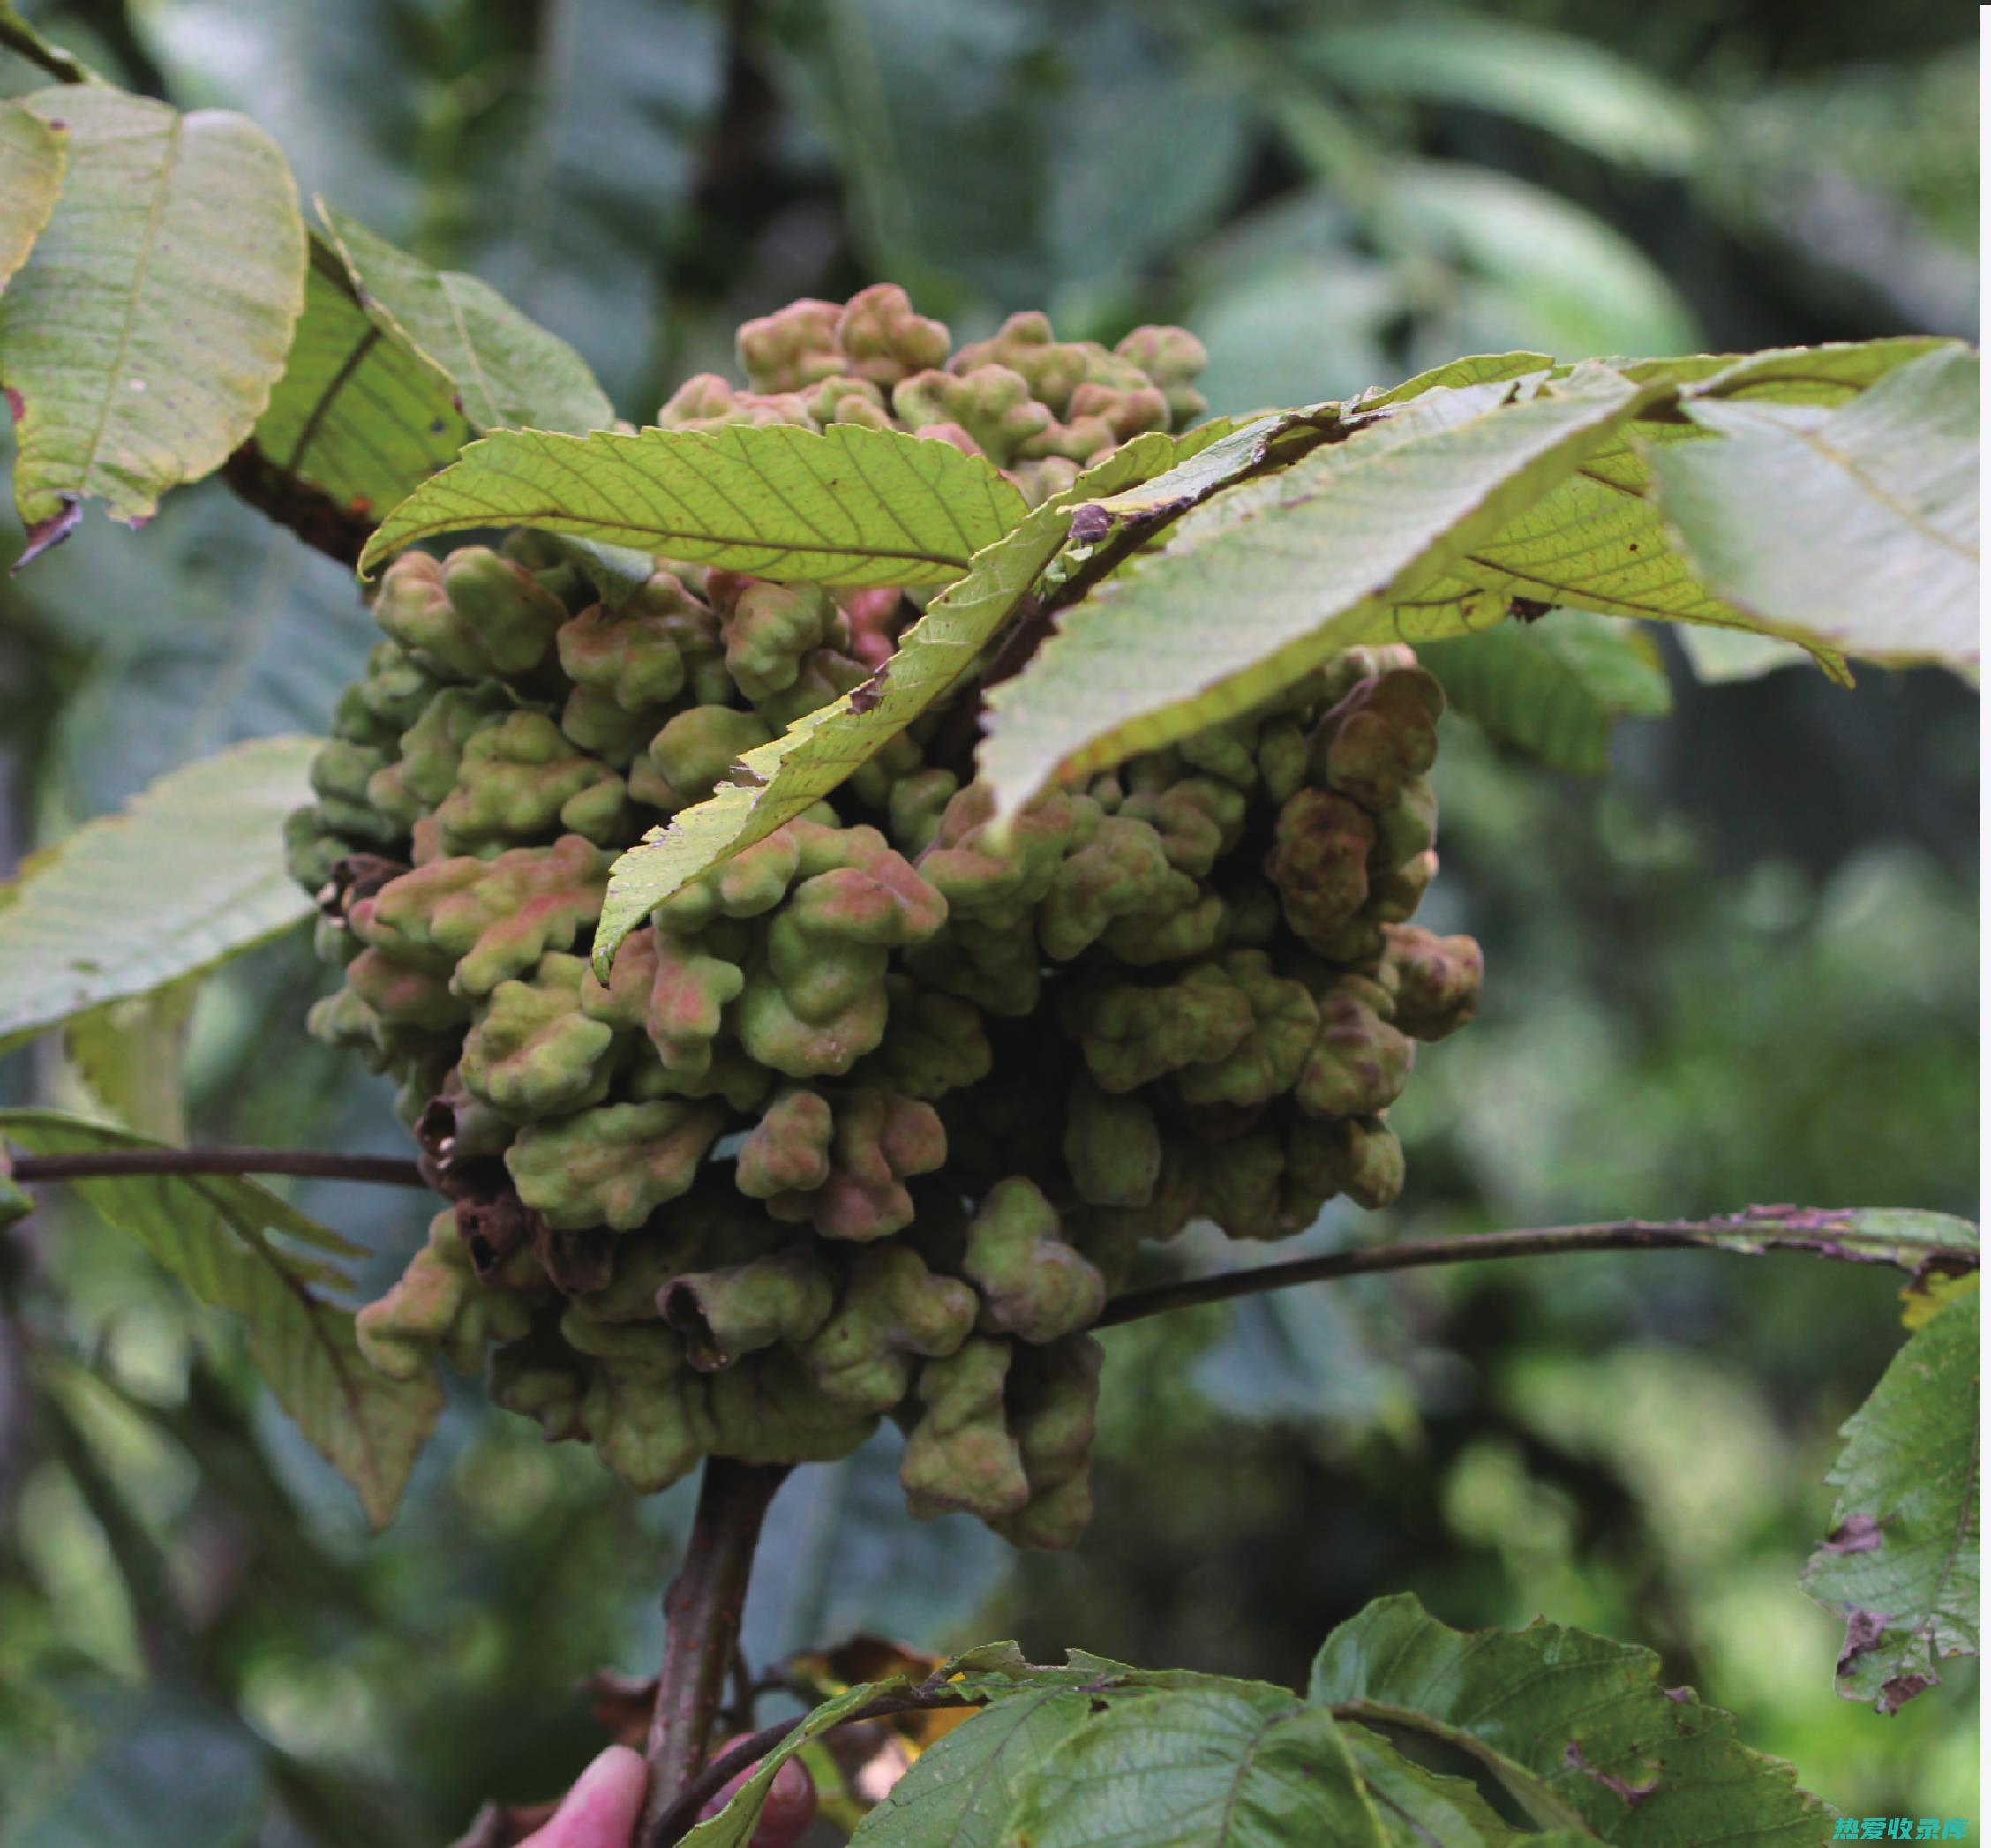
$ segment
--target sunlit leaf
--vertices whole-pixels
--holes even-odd
[[[1832,1532],[1814,1556],[1803,1581],[1811,1596],[1844,1618],[1848,1627],[1837,1675],[1839,1694],[1890,1713],[1938,1680],[1940,1658],[1979,1652],[1980,1583],[1980,1295],[1962,1292],[1910,1337],[1864,1406],[1844,1428],[1847,1443],[1829,1479],[1840,1489]]]
[[[373,234],[356,220],[319,202],[319,211],[369,317],[427,359],[454,383],[463,414],[480,429],[520,425],[570,432],[603,428],[613,422],[613,409],[579,355],[565,342],[533,323],[477,276],[434,268]]]
[[[1416,587],[1544,495],[1636,409],[1642,392],[1608,369],[1590,366],[1529,394],[1499,382],[1427,393],[1389,417],[1317,448],[1285,470],[1228,488],[1185,516],[1157,553],[1134,560],[1062,617],[1057,629],[1021,674],[990,692],[990,728],[979,759],[1004,812],[1012,812],[1050,777],[1073,778],[1240,713],[1342,647],[1405,634],[1396,609]],[[1491,613],[1454,612],[1439,624],[1409,631],[1411,640],[1484,626]]]
[[[1592,775],[1604,770],[1612,722],[1621,717],[1662,717],[1672,709],[1667,680],[1650,639],[1617,620],[1581,610],[1551,611],[1529,625],[1505,622],[1474,635],[1430,643],[1419,650],[1419,658],[1441,681],[1451,710],[1472,720],[1501,741],[1528,751],[1554,768]]]
[[[1829,412],[1724,398],[1714,387],[1684,395],[1683,407],[1694,424],[1723,439],[1672,444],[1653,454],[1660,507],[1679,532],[1699,576],[1739,607],[1794,636],[1874,658],[1975,660],[1980,649],[1979,359],[1954,347],[1927,354],[1892,372],[1854,401]]]
[[[118,815],[100,818],[29,861],[13,881],[0,888],[0,1046],[105,1002],[146,993],[266,940],[309,913],[310,901],[283,870],[283,816],[311,799],[305,773],[319,740],[284,736],[247,743],[162,778]]]
[[[795,425],[728,426],[709,432],[659,429],[575,437],[533,430],[505,430],[470,446],[456,463],[417,489],[374,533],[360,562],[364,572],[413,540],[468,527],[514,523],[774,579],[847,586],[943,584],[965,572],[973,555],[1018,523],[1026,510],[1021,494],[985,460],[938,439],[839,423],[818,433]]]
[[[52,213],[59,193],[65,159],[66,128],[52,125],[18,103],[0,101],[0,290],[21,267]]]
[[[299,1254],[288,1244],[304,1244],[341,1255],[364,1255],[252,1181],[231,1175],[86,1177],[65,1183],[109,1227],[134,1237],[201,1301],[244,1318],[251,1358],[300,1431],[356,1490],[370,1521],[378,1528],[388,1521],[443,1401],[432,1371],[406,1384],[388,1379],[370,1368],[358,1351],[352,1311],[323,1300],[313,1287],[349,1288],[344,1273],[326,1259]],[[28,1153],[49,1155],[159,1146],[147,1138],[52,1111],[0,1110],[0,1137]]]
[[[15,502],[37,548],[66,532],[82,497],[102,498],[113,516],[131,522],[148,516],[164,490],[209,473],[247,434],[269,398],[303,304],[306,246],[294,186],[275,144],[249,120],[219,110],[182,115],[163,104],[99,86],[73,86],[34,93],[20,106],[68,129],[68,165],[56,212],[0,301],[0,373],[16,412]]]
[[[597,969],[605,973],[623,937],[654,907],[708,868],[764,838],[828,793],[896,736],[969,670],[1066,541],[1073,510],[1095,494],[1108,494],[1156,476],[1214,438],[1197,432],[1179,439],[1148,432],[1117,450],[975,555],[966,574],[930,603],[887,663],[865,686],[794,723],[782,737],[748,751],[710,800],[686,809],[620,858],[613,868],[593,951]]]
[[[1739,1744],[1732,1715],[1702,1703],[1691,1688],[1664,1688],[1653,1653],[1539,1620],[1519,1631],[1454,1631],[1429,1616],[1413,1596],[1377,1600],[1329,1636],[1315,1662],[1309,1697],[1340,1717],[1425,1736],[1468,1754],[1544,1829],[1573,1829],[1630,1847],[1718,1840],[1743,1848],[1811,1848],[1830,1836],[1829,1812],[1797,1785],[1789,1767]]]

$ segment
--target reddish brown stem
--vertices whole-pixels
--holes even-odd
[[[12,1177],[22,1184],[135,1176],[279,1175],[354,1181],[426,1189],[416,1161],[402,1158],[345,1154],[337,1153],[214,1146],[184,1149],[132,1149],[14,1158]]]
[[[788,1465],[753,1464],[712,1455],[706,1461],[692,1531],[680,1568],[665,1596],[666,1639],[645,1754],[651,1772],[643,1844],[670,1840],[660,1833],[662,1821],[702,1769],[740,1629],[755,1548],[769,1506],[788,1471]]]

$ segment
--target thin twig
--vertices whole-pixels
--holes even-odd
[[[25,23],[0,16],[0,48],[11,50],[62,82],[79,85],[101,82],[96,73],[65,51],[40,39]]]
[[[1905,1241],[1877,1239],[1862,1248],[1843,1213],[1779,1207],[1708,1220],[1662,1221],[1631,1220],[1557,1228],[1521,1229],[1398,1243],[1189,1280],[1123,1295],[1108,1303],[1094,1326],[1109,1326],[1169,1311],[1319,1281],[1426,1266],[1583,1251],[1705,1248],[1750,1255],[1769,1251],[1785,1251],[1850,1261],[1900,1265]],[[1959,1271],[1977,1268],[1975,1253],[1932,1248],[1923,1263]]]
[[[328,1152],[213,1146],[182,1149],[134,1149],[16,1157],[11,1164],[13,1178],[23,1184],[137,1176],[279,1175],[372,1183],[420,1189],[428,1187],[414,1161],[402,1158],[348,1154]]]
[[[737,1646],[755,1546],[769,1505],[789,1470],[786,1465],[748,1463],[713,1455],[706,1461],[693,1529],[679,1574],[665,1596],[666,1637],[645,1755],[651,1770],[644,1843],[658,1842],[660,1820],[702,1768],[733,1652]]]
[[[806,1716],[770,1725],[735,1743],[712,1760],[660,1814],[645,1840],[644,1848],[672,1848],[698,1820],[699,1813],[727,1783],[783,1743],[805,1723]],[[922,1687],[878,1697],[836,1722],[828,1731],[913,1711],[978,1705],[980,1698],[950,1690]]]

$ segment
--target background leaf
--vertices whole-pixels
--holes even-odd
[[[64,1183],[109,1227],[135,1238],[203,1303],[231,1311],[244,1318],[251,1358],[302,1434],[355,1489],[373,1527],[387,1523],[443,1401],[433,1371],[408,1383],[389,1380],[369,1367],[357,1348],[352,1312],[313,1294],[312,1284],[344,1287],[344,1273],[323,1259],[299,1256],[272,1241],[270,1234],[342,1255],[364,1255],[245,1176],[96,1176]],[[55,1154],[159,1146],[142,1137],[46,1110],[0,1110],[0,1136],[29,1153]]]
[[[364,572],[413,540],[471,526],[517,524],[773,579],[845,586],[943,584],[967,570],[972,556],[1017,524],[1026,511],[1021,496],[983,457],[966,455],[944,441],[853,424],[832,424],[819,433],[792,425],[728,426],[709,433],[652,428],[635,434],[600,432],[582,439],[532,430],[502,431],[469,447],[459,462],[420,488],[373,533],[360,562]]]
[[[1909,1338],[1866,1404],[1844,1428],[1847,1444],[1829,1479],[1841,1489],[1831,1534],[1814,1555],[1803,1581],[1811,1596],[1845,1617],[1848,1629],[1837,1677],[1839,1693],[1890,1714],[1938,1679],[1939,1658],[1978,1652],[1980,1641],[1980,1549],[1979,1388],[1980,1296],[1973,1289],[1949,1304]]]
[[[699,1823],[680,1838],[687,1848],[743,1848],[751,1837],[768,1792],[780,1767],[808,1743],[880,1694],[891,1691],[899,1682],[859,1683],[814,1709],[798,1726],[761,1760],[754,1776],[735,1793],[719,1814]]]
[[[1588,774],[1604,771],[1613,720],[1621,717],[1660,717],[1672,710],[1664,670],[1649,639],[1618,620],[1576,610],[1551,610],[1530,624],[1504,622],[1472,636],[1426,643],[1418,650],[1419,661],[1440,680],[1450,709],[1504,742],[1529,751],[1553,768]]]
[[[1718,1839],[1739,1844],[1814,1844],[1827,1837],[1828,1811],[1797,1786],[1789,1768],[1739,1745],[1732,1716],[1702,1703],[1691,1689],[1662,1689],[1653,1653],[1539,1620],[1519,1631],[1456,1632],[1430,1617],[1413,1596],[1379,1598],[1328,1637],[1315,1663],[1309,1697],[1343,1717],[1426,1734],[1469,1754],[1545,1829],[1574,1829],[1627,1845]]]
[[[267,939],[306,915],[312,906],[284,871],[282,822],[289,810],[310,800],[305,771],[319,740],[292,737],[251,742],[171,774],[139,796],[122,815],[101,818],[32,861],[20,876],[0,891],[0,1044],[110,1000],[145,993]]]
[[[312,240],[304,311],[281,377],[252,438],[266,460],[282,472],[309,483],[342,507],[364,516],[378,516],[399,502],[423,480],[452,460],[472,433],[448,377],[392,327],[368,317],[334,250],[315,236]]]
[[[304,238],[294,186],[275,144],[249,120],[217,110],[183,116],[164,105],[102,86],[37,91],[22,106],[69,129],[68,165],[56,211],[0,302],[0,374],[16,407],[15,502],[30,533],[47,529],[82,496],[103,498],[113,516],[131,522],[149,516],[164,490],[208,473],[246,436],[270,395],[304,300]]]
[[[378,326],[407,342],[454,383],[462,413],[481,429],[518,425],[576,432],[605,427],[613,422],[613,409],[578,354],[565,342],[533,323],[479,278],[460,272],[436,269],[373,234],[355,219],[320,202],[318,207],[366,312]]]
[[[1853,402],[1829,413],[1688,396],[1687,415],[1724,440],[1672,444],[1653,455],[1660,502],[1705,582],[1763,621],[1796,637],[1867,657],[1976,660],[1979,650],[1979,359],[1960,348],[1930,352],[1890,372]]]
[[[20,267],[55,208],[65,160],[66,129],[53,127],[33,112],[11,101],[0,101],[0,290]]]

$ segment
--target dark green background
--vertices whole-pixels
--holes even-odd
[[[1978,75],[1960,7],[1608,0],[1443,15],[1356,6],[897,0],[705,7],[624,0],[156,0],[26,8],[42,26],[134,88],[248,109],[282,141],[302,184],[436,261],[476,269],[579,347],[639,422],[686,372],[728,366],[732,326],[790,298],[896,278],[965,339],[1037,304],[1075,335],[1180,318],[1207,339],[1217,409],[1343,394],[1461,352],[1529,345],[1561,356],[1742,348],[1922,329],[1975,335]],[[1112,1333],[1096,1521],[1075,1554],[1016,1561],[973,1522],[905,1517],[890,1444],[796,1477],[778,1501],[749,1626],[760,1658],[867,1626],[935,1647],[1014,1633],[1039,1656],[1073,1642],[1131,1660],[1297,1679],[1325,1629],[1378,1593],[1408,1588],[1460,1625],[1553,1618],[1646,1643],[1844,1810],[1977,1817],[1975,1668],[1963,1664],[1891,1722],[1832,1697],[1837,1626],[1794,1582],[1829,1516],[1835,1435],[1900,1338],[1893,1279],[1796,1261],[1651,1253],[1329,1286]],[[685,1491],[645,1506],[462,1390],[394,1530],[369,1540],[348,1497],[255,1394],[233,1335],[55,1197],[6,1258],[0,1353],[0,1820],[4,1844],[441,1842],[485,1794],[550,1795],[598,1742],[573,1684],[592,1668],[647,1666]],[[1867,673],[1844,695],[1807,669],[1700,686],[1668,637],[1676,715],[1621,730],[1607,779],[1551,774],[1447,722],[1442,875],[1427,914],[1485,942],[1490,990],[1472,1029],[1427,1058],[1396,1119],[1411,1149],[1409,1189],[1381,1226],[1333,1210],[1311,1243],[1793,1201],[1976,1209],[1976,700],[1946,675]],[[321,728],[371,630],[342,573],[207,488],[180,492],[140,535],[99,522],[0,592],[0,864],[118,802],[159,771],[248,734]],[[186,1128],[206,1138],[398,1147],[381,1091],[301,1039],[318,973],[292,942],[207,985],[192,1019]],[[304,1204],[379,1248],[384,1283],[425,1216],[405,1197],[319,1187]],[[0,1063],[0,1099],[78,1099],[49,1051]]]

